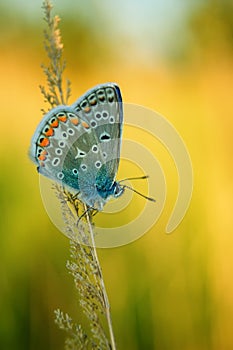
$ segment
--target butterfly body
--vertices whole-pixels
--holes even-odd
[[[62,184],[73,192],[78,193],[78,197],[88,206],[98,210],[102,210],[105,203],[111,196],[116,197],[120,196],[124,190],[115,179],[119,163],[123,117],[121,93],[119,88],[116,84],[108,83],[97,86],[90,90],[70,106],[58,106],[47,113],[39,124],[32,139],[30,151],[30,157],[37,165],[39,173]]]

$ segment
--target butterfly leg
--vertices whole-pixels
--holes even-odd
[[[78,197],[80,193],[80,192],[75,193],[77,194],[72,195],[72,200],[74,200],[78,199]]]
[[[95,214],[99,211],[94,208],[90,207],[88,207],[81,215],[78,219],[77,222],[76,226],[77,225],[78,228],[79,223],[83,217],[85,217],[86,214],[92,210],[97,211],[92,215],[97,215]]]
[[[93,208],[93,212],[94,211],[92,215],[93,216],[95,216],[99,211],[98,210]]]

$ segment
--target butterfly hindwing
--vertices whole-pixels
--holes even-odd
[[[97,188],[103,189],[106,194],[106,199],[111,193],[110,189],[114,181],[118,167],[120,154],[120,144],[122,125],[122,102],[119,88],[114,83],[100,85],[89,91],[70,106],[60,106],[53,109],[44,117],[37,128],[32,140],[30,155],[31,159],[38,165],[38,169],[41,174],[59,182],[75,191],[80,191],[82,200],[89,206],[94,206],[99,196]],[[104,203],[100,203],[99,207],[102,207]]]
[[[38,171],[45,176],[50,178],[56,181],[61,182],[68,186],[78,190],[78,182],[72,172],[73,168],[71,163],[69,169],[64,168],[64,162],[71,146],[77,138],[83,135],[87,138],[88,134],[87,129],[90,129],[87,123],[81,119],[79,115],[71,108],[67,106],[60,106],[51,110],[42,120],[37,128],[32,140],[32,145],[30,151],[30,157],[38,166]],[[75,165],[77,168],[78,164],[78,160]]]

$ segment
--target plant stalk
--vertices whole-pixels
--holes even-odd
[[[94,236],[88,210],[87,209],[86,204],[85,207],[87,219],[87,221],[89,228],[91,239],[91,243],[93,248],[93,252],[94,258],[96,262],[96,266],[98,267],[98,273],[100,278],[101,288],[103,295],[103,299],[105,306],[107,323],[108,325],[110,340],[111,346],[111,350],[116,350],[116,346],[113,329],[112,322],[111,314],[110,310],[110,306],[105,286],[102,272],[99,261],[95,244]]]

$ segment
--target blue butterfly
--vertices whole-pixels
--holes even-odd
[[[106,83],[97,86],[88,91],[73,104],[70,106],[59,106],[54,108],[47,113],[39,124],[32,138],[30,150],[30,158],[36,163],[38,171],[43,175],[60,183],[65,187],[78,194],[78,198],[89,207],[101,211],[109,198],[121,196],[126,186],[121,184],[115,180],[119,163],[122,132],[123,115],[122,100],[120,89],[115,83]]]

